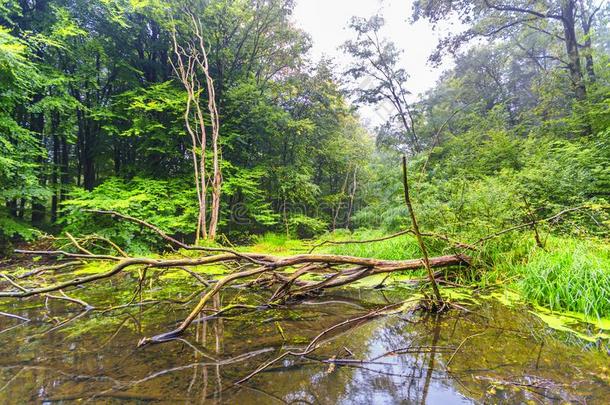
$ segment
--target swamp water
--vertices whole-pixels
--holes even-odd
[[[104,403],[350,404],[421,403],[438,404],[498,403],[569,403],[610,404],[610,357],[608,341],[587,342],[571,334],[550,329],[523,306],[508,307],[495,300],[478,301],[467,305],[468,311],[451,310],[439,316],[398,314],[361,321],[333,331],[323,338],[327,343],[306,357],[286,357],[238,387],[235,383],[265,362],[290,349],[300,351],[320,332],[338,323],[405,299],[410,292],[403,290],[345,289],[333,291],[299,305],[283,309],[260,311],[200,322],[191,326],[184,339],[138,349],[136,345],[140,338],[169,330],[188,313],[188,307],[165,303],[118,310],[78,314],[79,306],[51,300],[44,306],[40,299],[5,304],[0,310],[30,318],[28,323],[0,316],[0,403]],[[242,289],[231,292],[233,302],[248,302]],[[228,294],[216,301],[216,305],[227,304]],[[65,320],[74,315],[78,318],[62,325]]]

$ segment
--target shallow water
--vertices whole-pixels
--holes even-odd
[[[523,307],[509,308],[495,301],[468,305],[469,311],[450,311],[440,316],[398,314],[355,323],[324,336],[327,343],[306,357],[286,357],[242,385],[233,384],[262,364],[289,349],[299,350],[324,329],[405,298],[407,292],[399,290],[385,291],[351,289],[331,292],[292,308],[258,312],[201,322],[191,328],[183,340],[137,349],[136,344],[141,337],[169,330],[188,312],[186,307],[164,304],[119,310],[105,314],[97,312],[87,313],[66,324],[52,325],[80,312],[73,306],[50,301],[46,309],[38,300],[15,303],[1,310],[31,318],[28,323],[0,316],[0,403],[67,403],[88,401],[94,403],[201,403],[266,404],[278,403],[341,404],[428,403],[433,404],[488,403],[608,403],[610,396],[610,359],[607,343],[591,344],[547,328]],[[231,299],[246,302],[243,290],[231,292]],[[229,297],[225,296],[214,304],[227,304]]]

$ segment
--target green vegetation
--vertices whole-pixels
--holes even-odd
[[[405,203],[399,161],[407,154],[414,209],[422,230],[476,246],[472,268],[457,273],[457,282],[482,286],[511,285],[529,301],[553,310],[574,311],[596,317],[610,317],[610,253],[608,249],[610,220],[610,35],[607,4],[567,1],[507,2],[519,7],[494,7],[484,1],[415,0],[411,18],[437,24],[458,16],[465,29],[442,40],[431,60],[455,62],[429,91],[417,97],[411,94],[409,72],[402,67],[401,51],[384,33],[383,17],[354,18],[350,25],[353,38],[342,47],[351,64],[343,72],[329,59],[310,61],[310,37],[293,23],[294,2],[281,0],[139,1],[105,0],[0,1],[0,254],[8,256],[14,246],[35,241],[41,234],[97,235],[114,241],[130,254],[145,255],[169,251],[167,242],[140,225],[87,211],[111,210],[146,220],[180,241],[191,244],[198,238],[200,206],[213,203],[212,190],[201,201],[193,178],[198,169],[205,174],[197,187],[211,187],[214,157],[219,158],[222,181],[217,239],[201,241],[202,245],[249,246],[237,249],[282,255],[306,252],[316,240],[369,240],[412,227]],[[197,92],[198,107],[205,109],[201,122],[193,118],[191,98],[175,70],[179,56],[172,41],[185,46],[201,33],[210,65],[193,73],[197,82],[208,83],[203,71],[213,79],[213,88]],[[372,243],[324,245],[319,252],[392,260],[420,258],[422,253],[413,234]],[[189,126],[204,130],[203,139],[211,145],[215,125],[206,110],[213,100],[218,111],[218,154],[191,140]],[[384,101],[382,122],[375,129],[364,125],[356,107],[367,105],[377,107]],[[441,238],[425,237],[431,256],[464,252]],[[528,226],[482,241],[493,233],[529,222]],[[107,246],[90,242],[86,246],[96,252],[107,252]],[[195,157],[199,152],[206,162],[199,167]],[[475,38],[490,39],[485,43],[470,43]]]
[[[519,286],[525,297],[534,302],[554,310],[573,311],[596,317],[608,317],[610,313],[610,248],[599,244],[562,239],[553,241],[548,251],[538,250],[532,253],[525,264],[519,267],[517,271],[522,275],[523,279],[519,282]]]

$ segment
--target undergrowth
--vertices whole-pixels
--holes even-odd
[[[361,257],[366,257],[385,260],[404,260],[421,258],[421,253],[416,237],[410,234],[406,234],[398,237],[386,240],[367,243],[355,244],[329,244],[322,247],[321,251],[334,254]],[[359,230],[352,234],[342,231],[338,231],[324,236],[321,240],[343,241],[348,240],[368,240],[381,238],[388,235],[386,233],[376,230]],[[443,250],[443,243],[428,239],[426,245],[431,256],[446,254]]]
[[[516,284],[524,297],[530,301],[554,310],[564,310],[573,311],[600,318],[610,316],[610,248],[600,243],[589,241],[581,241],[570,239],[553,238],[548,242],[546,250],[536,249],[531,252],[526,262],[515,269],[522,277]]]

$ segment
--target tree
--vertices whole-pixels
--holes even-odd
[[[458,1],[438,0],[417,0],[413,6],[413,19],[425,18],[434,23],[456,16],[469,28],[465,31],[445,38],[439,45],[438,49],[431,59],[438,60],[444,51],[455,52],[463,44],[476,37],[482,37],[490,39],[505,38],[526,27],[546,34],[564,44],[567,66],[573,90],[577,99],[583,101],[586,96],[586,87],[582,69],[577,23],[579,17],[584,24],[586,38],[591,39],[590,26],[601,5],[585,10],[584,3],[579,14],[576,0],[521,0],[510,2],[505,2],[494,0],[462,0]],[[587,65],[593,66],[591,52],[587,51]]]
[[[379,16],[374,16],[369,19],[353,18],[349,26],[356,32],[356,40],[347,41],[343,46],[344,50],[353,58],[353,66],[346,72],[355,80],[369,80],[374,84],[370,87],[359,85],[354,91],[358,101],[371,104],[375,104],[385,99],[389,101],[397,113],[388,120],[389,124],[397,120],[402,126],[404,142],[413,153],[421,151],[420,139],[415,129],[414,113],[406,98],[410,93],[405,86],[409,76],[405,70],[398,67],[400,54],[393,43],[380,38],[380,30],[384,24],[383,18]]]
[[[174,71],[187,92],[187,99],[184,117],[185,125],[192,141],[192,154],[199,207],[199,216],[197,228],[197,242],[200,237],[213,240],[216,238],[220,208],[220,203],[222,180],[220,165],[219,132],[220,126],[216,101],[214,82],[210,74],[207,52],[202,32],[201,23],[193,14],[187,11],[190,27],[189,34],[195,37],[191,40],[187,40],[185,45],[180,44],[175,30],[172,35],[173,45],[176,62],[172,62]],[[207,128],[208,122],[211,128],[212,166],[212,176],[208,175],[206,164],[207,142]],[[201,95],[204,90],[201,86],[201,79],[206,82],[208,119],[207,120],[201,107]],[[208,183],[211,189],[211,200],[209,229],[207,229],[207,213]]]

